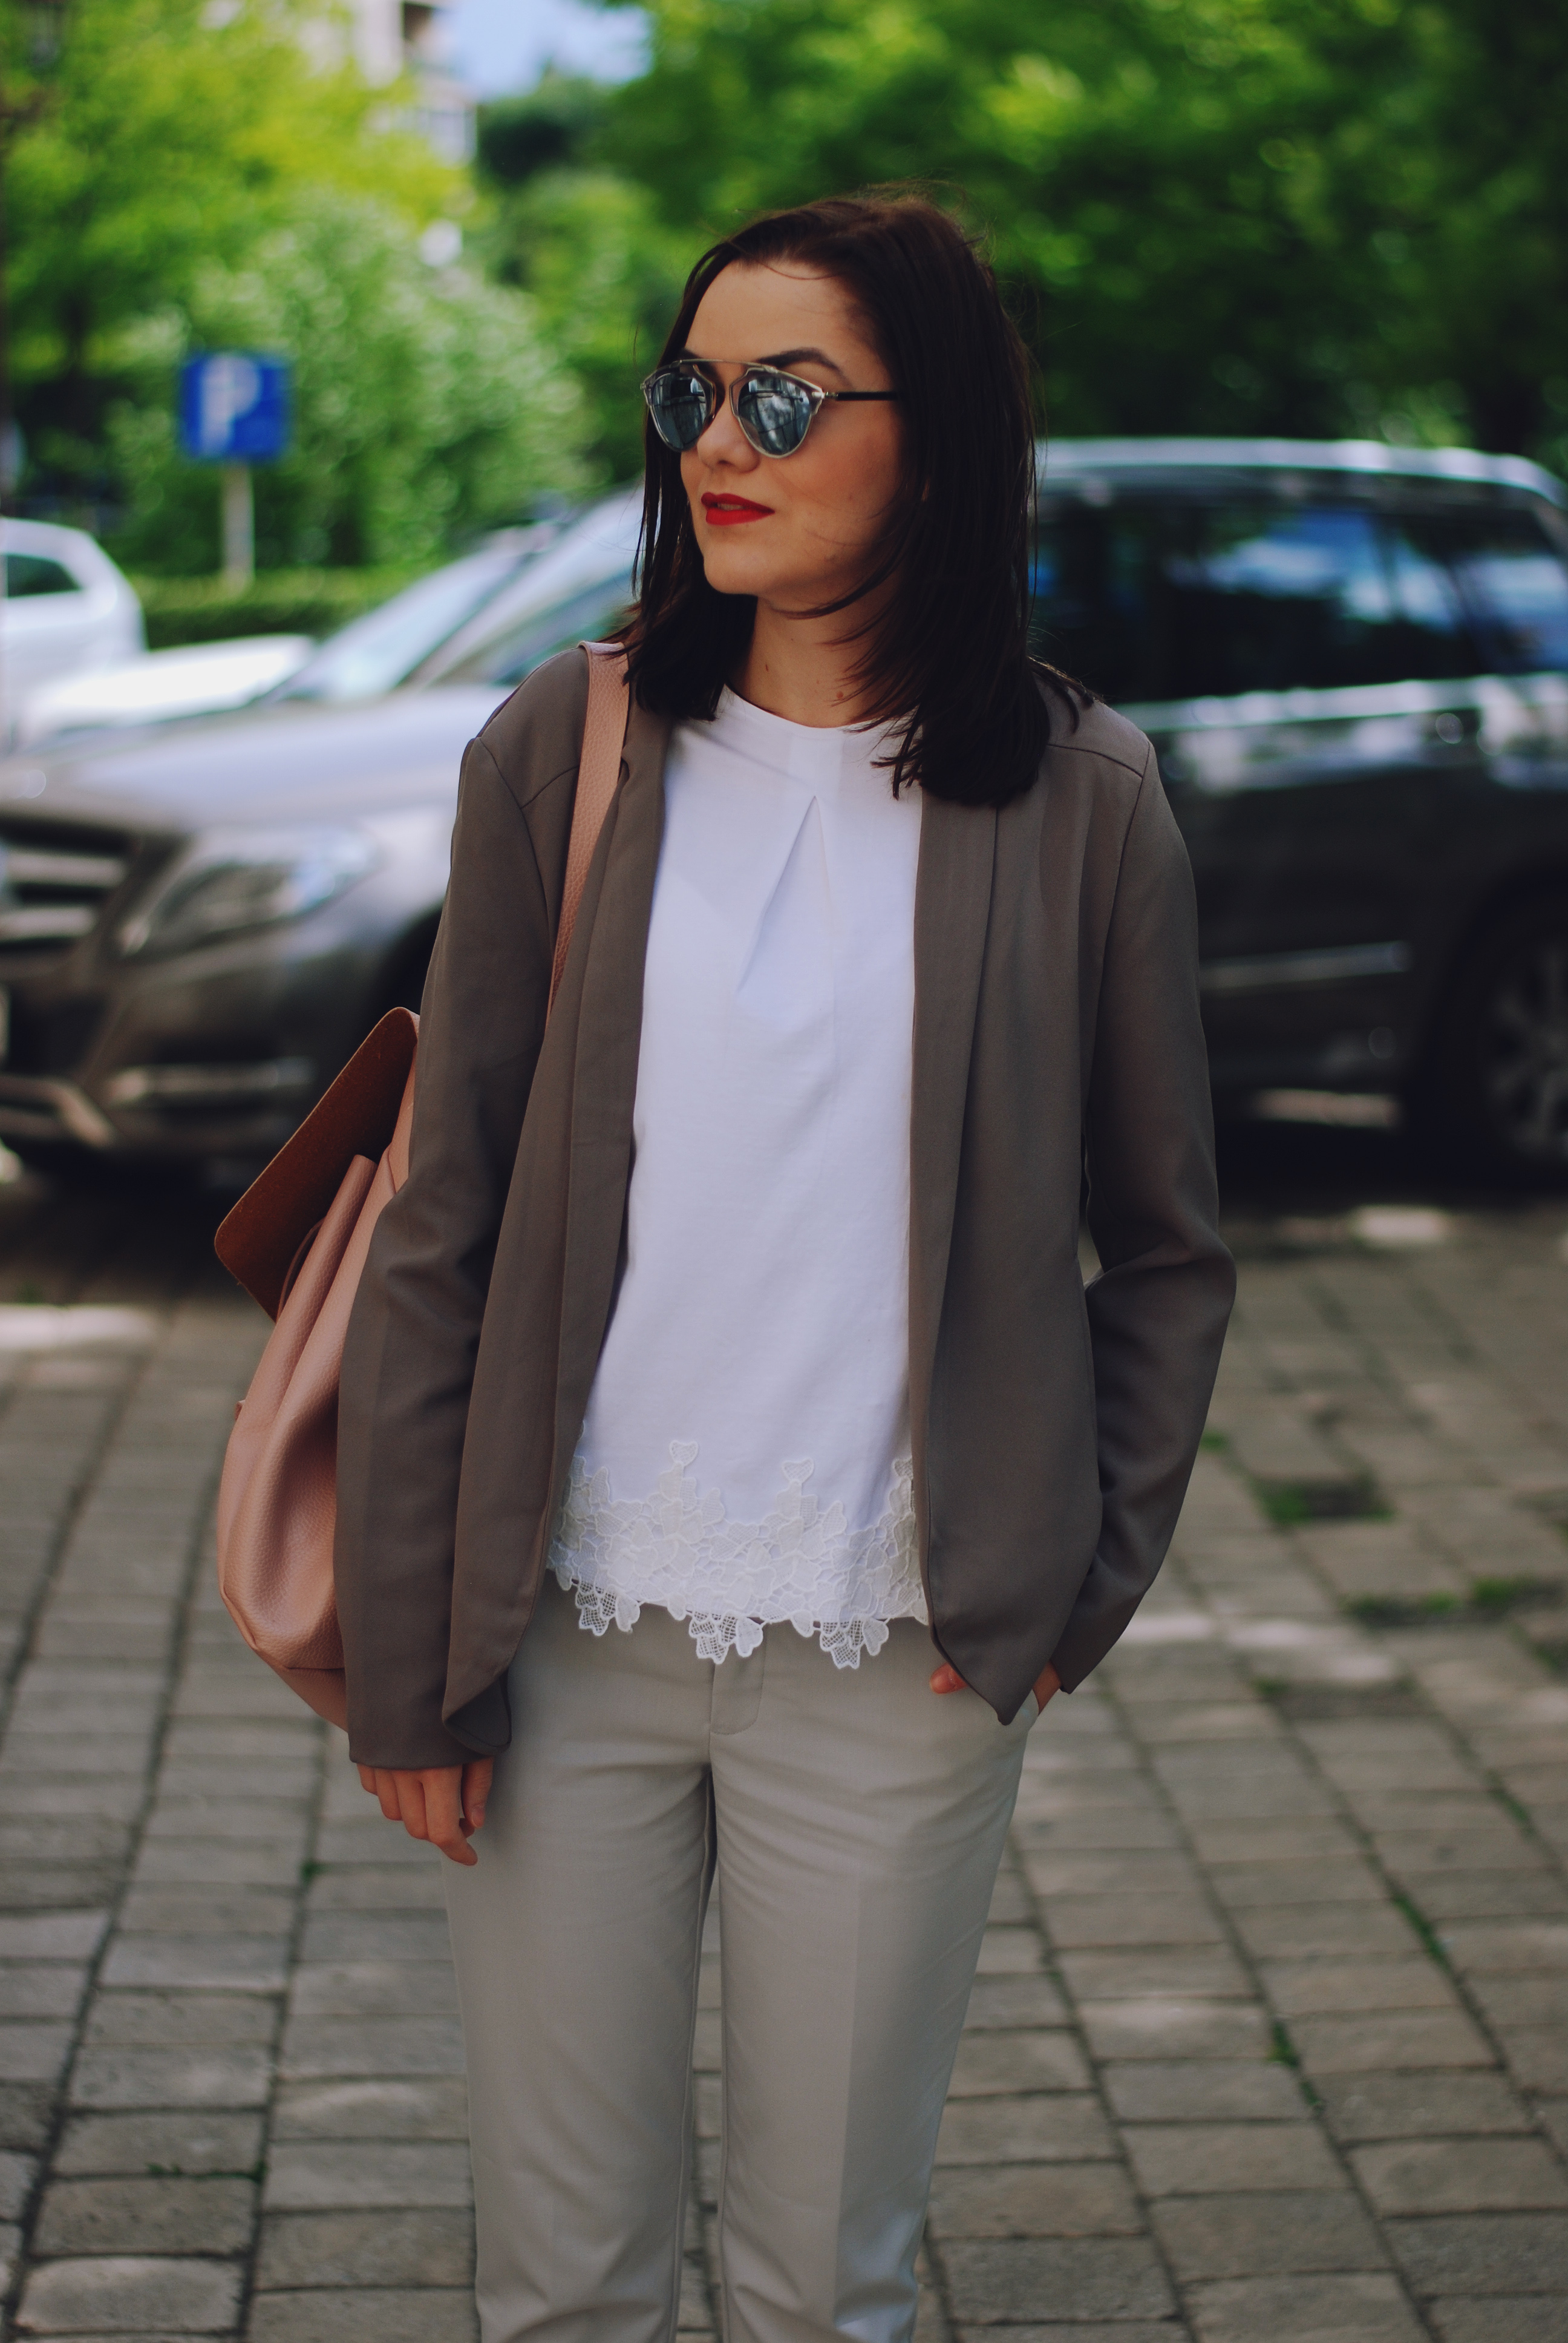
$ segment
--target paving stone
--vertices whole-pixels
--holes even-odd
[[[1364,1857],[1342,1854],[1327,1867],[1284,1860],[1213,1861],[1206,1868],[1207,1884],[1220,1903],[1233,1913],[1292,1906],[1300,1900],[1305,1884],[1310,1880],[1317,1907],[1369,1906],[1387,1911],[1388,1886]]]
[[[85,2337],[163,2329],[176,2336],[229,2332],[239,2304],[240,2272],[234,2265],[202,2258],[179,2258],[124,2255],[41,2263],[27,2278],[15,2321],[20,2334]]]
[[[379,2078],[311,2084],[285,2084],[278,2092],[274,2113],[274,2135],[279,2139],[461,2139],[467,2138],[466,2084],[461,2077],[432,2079]]]
[[[1414,1954],[1404,1959],[1349,1962],[1332,1960],[1272,1961],[1263,1964],[1261,1974],[1272,2006],[1289,2022],[1317,2016],[1421,2009],[1452,2009],[1459,2006],[1451,1982],[1432,1959]]]
[[[1551,2301],[1538,2295],[1511,2298],[1495,2297],[1433,2302],[1427,2307],[1442,2343],[1568,2343],[1568,2301]]]
[[[0,2019],[26,2018],[70,2018],[75,2016],[85,1984],[86,1969],[77,1963],[9,1963],[0,1968]]]
[[[1077,2161],[1116,2155],[1112,2135],[1098,2105],[1089,2094],[1056,2094],[1017,2098],[995,2098],[949,2102],[942,2117],[936,2161],[938,2166]]]
[[[203,2107],[244,2108],[266,2104],[272,2064],[264,2051],[208,2049],[190,2051],[87,2048],[79,2055],[73,2075],[71,2097],[76,2107],[101,2108]]]
[[[1198,2286],[1186,2298],[1199,2343],[1422,2343],[1422,2329],[1395,2278],[1388,2275],[1333,2275],[1250,2278]]]
[[[977,1977],[972,1989],[965,2023],[967,2032],[1067,2025],[1070,2012],[1058,1986],[1044,1975],[1011,1976]]]
[[[1399,1957],[1410,1955],[1415,1938],[1404,1916],[1384,1905],[1289,1905],[1243,1909],[1236,1914],[1236,1928],[1248,1952],[1260,1960],[1314,1957]]]
[[[1040,1939],[1032,1928],[1000,1926],[989,1926],[983,1936],[977,1969],[980,1976],[1019,1975],[1038,1971],[1043,1964]]]
[[[1060,1966],[1076,2002],[1091,2002],[1119,1998],[1140,1999],[1154,1996],[1251,1998],[1254,1988],[1244,1969],[1227,1946],[1211,1946],[1063,1953]]]
[[[189,2178],[163,2177],[61,2178],[45,2191],[33,2243],[37,2255],[63,2257],[139,2251],[176,2255],[235,2253],[248,2247],[253,2226],[255,2188],[251,2182],[231,2177]]]
[[[1558,2158],[1538,2138],[1427,2139],[1360,2147],[1352,2157],[1355,2171],[1374,2208],[1382,2215],[1558,2208],[1568,2207],[1568,2177]]]
[[[95,1995],[84,2030],[83,2040],[92,2046],[110,2045],[146,2047],[269,2045],[276,2034],[279,2010],[276,1999],[258,1995],[101,1990]]]
[[[445,1913],[444,1888],[439,1873],[411,1874],[404,1867],[360,1865],[339,1868],[327,1867],[312,1880],[311,1907],[317,1911],[417,1910],[421,1908]]]
[[[954,2100],[992,2095],[1014,2096],[1020,2092],[1088,2089],[1091,2079],[1087,2064],[1076,2042],[1061,2031],[1017,2032],[984,2031],[967,2036],[960,2042],[949,2094]]]
[[[72,2044],[71,2031],[65,2026],[37,2022],[0,2023],[0,2080],[10,2082],[52,2082],[59,2076],[70,2054]]]
[[[1559,2026],[1568,2019],[1568,1975],[1545,1974],[1469,1976],[1467,1983],[1486,2020],[1495,2027],[1505,2029]]]
[[[954,2319],[960,2327],[1016,2322],[1030,2318],[1044,2306],[1075,2319],[1120,2319],[1161,2317],[1175,2308],[1154,2249],[1142,2240],[1117,2239],[1018,2240],[954,2240],[942,2254]]]
[[[1387,2266],[1388,2256],[1370,2218],[1347,2187],[1336,2194],[1324,2190],[1292,2193],[1165,2197],[1152,2206],[1152,2218],[1171,2264],[1180,2282],[1305,2272],[1374,2269]]]
[[[937,2173],[930,2199],[930,2218],[934,2234],[940,2239],[965,2237],[1058,2237],[1141,2234],[1142,2217],[1125,2176],[1116,2165],[1053,2166],[947,2167]]]
[[[387,2142],[276,2145],[269,2157],[264,2202],[269,2210],[283,2211],[390,2207],[463,2207],[472,2200],[467,2145],[422,2141],[416,2145]]]
[[[1122,2136],[1140,2188],[1149,2197],[1312,2189],[1343,2190],[1346,2177],[1316,2126],[1299,2123],[1129,2125]]]
[[[471,2282],[471,2217],[459,2210],[422,2208],[416,2210],[273,2214],[264,2223],[256,2280],[258,2289],[344,2287],[458,2287]]]
[[[1105,2071],[1105,2089],[1113,2112],[1123,2121],[1184,2122],[1227,2119],[1303,2123],[1308,2120],[1308,2107],[1297,2077],[1282,2064],[1212,2060],[1171,2061],[1151,2060],[1111,2064]]]
[[[463,2071],[462,2036],[457,2018],[404,2016],[381,2020],[291,2019],[285,2036],[281,2069],[289,2079],[359,2075],[383,2077],[454,2074]]]
[[[1493,2065],[1493,2054],[1473,2022],[1460,2011],[1384,2012],[1373,2016],[1340,2018],[1315,2017],[1294,2021],[1290,2031],[1304,2065],[1313,2076],[1433,2067],[1481,2067]]]
[[[450,1940],[444,1908],[438,1916],[407,1915],[390,1917],[379,1914],[373,1917],[313,1909],[307,1917],[299,1952],[300,1964],[414,1960],[440,1961],[450,1958]]]
[[[222,2174],[255,2177],[262,2149],[263,2118],[259,2111],[252,2114],[140,2114],[73,2117],[67,2124],[55,2159],[55,2171],[68,2176],[123,2175],[158,2177]]]
[[[450,1961],[366,1962],[306,1966],[296,1972],[292,1999],[292,2010],[300,2016],[441,2013],[456,2007],[456,1990]]]
[[[1457,1968],[1468,1975],[1509,1975],[1541,1973],[1568,1977],[1568,1923],[1521,1920],[1508,1924],[1459,1923],[1446,1926],[1442,1932],[1443,1947]]]
[[[1270,2047],[1266,2016],[1253,2005],[1153,1996],[1121,2001],[1081,2004],[1079,2013],[1095,2056],[1103,2059],[1167,2056],[1230,2059],[1250,2053],[1262,2057]]]
[[[224,1936],[117,1935],[110,1948],[101,1975],[106,1986],[162,1986],[215,1990],[282,1991],[286,1982],[287,1939]]]
[[[247,2343],[477,2343],[477,2315],[469,2291],[421,2288],[416,2290],[346,2288],[306,2293],[278,2293],[258,2296],[252,2305],[246,2330]]]
[[[1329,2125],[1338,2137],[1347,2142],[1427,2137],[1446,2128],[1459,2135],[1522,2133],[1530,2127],[1529,2111],[1504,2077],[1495,2072],[1458,2072],[1447,2069],[1409,2073],[1372,2073],[1314,2078]]]
[[[1544,2027],[1498,2027],[1498,2039],[1514,2079],[1521,2087],[1548,2093],[1568,2091],[1568,2024]]]
[[[1568,2214],[1516,2212],[1467,2214],[1441,2218],[1390,2221],[1386,2228],[1392,2248],[1415,2290],[1423,2297],[1453,2294],[1568,2294]]]
[[[1084,2322],[1010,2325],[1006,2330],[1006,2343],[1185,2343],[1187,2328],[1167,2320],[1154,2321],[1110,2322],[1092,2320]],[[977,2328],[973,2329],[960,2328],[954,2330],[959,2343],[967,2343],[970,2335],[995,2335],[995,2328]],[[920,2331],[917,2327],[917,2343],[920,2343]]]
[[[1126,1946],[1171,1945],[1218,1945],[1223,1942],[1223,1930],[1205,1902],[1170,1896],[1151,1899],[1145,1894],[1091,1896],[1050,1896],[1038,1875],[1038,1865],[1030,1862],[1026,1866],[1042,1899],[1042,1915],[1052,1943],[1061,1951]]]

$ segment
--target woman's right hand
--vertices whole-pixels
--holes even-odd
[[[357,1770],[363,1789],[377,1797],[387,1820],[401,1821],[411,1836],[436,1845],[447,1858],[463,1865],[475,1865],[477,1857],[467,1841],[482,1826],[495,1762],[486,1757],[457,1765],[416,1769],[396,1769],[358,1765]]]

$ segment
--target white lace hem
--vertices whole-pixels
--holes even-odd
[[[894,1618],[928,1619],[918,1564],[910,1461],[897,1461],[883,1515],[870,1527],[849,1533],[841,1503],[824,1507],[804,1488],[814,1469],[810,1459],[784,1462],[779,1501],[761,1523],[731,1522],[718,1490],[702,1493],[689,1470],[698,1453],[696,1443],[671,1443],[671,1465],[643,1500],[615,1500],[604,1470],[589,1476],[580,1455],[574,1460],[562,1520],[548,1559],[559,1584],[575,1595],[581,1627],[599,1636],[614,1624],[629,1633],[648,1602],[687,1622],[700,1657],[720,1663],[733,1648],[745,1658],[760,1644],[764,1625],[788,1623],[805,1637],[816,1637],[839,1667],[858,1667],[861,1654],[879,1652]]]

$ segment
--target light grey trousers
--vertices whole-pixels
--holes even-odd
[[[1035,1704],[1004,1728],[975,1694],[930,1693],[934,1647],[917,1622],[896,1623],[881,1653],[846,1671],[789,1625],[770,1626],[750,1657],[702,1661],[684,1624],[650,1606],[631,1633],[583,1633],[572,1600],[550,1579],[511,1672],[514,1742],[500,1762],[474,1870],[444,1866],[468,2070],[478,2237],[477,2295],[484,2343],[668,2343],[676,2329],[690,2131],[690,2064],[702,1924],[716,1865],[721,1901],[722,2137],[719,2222],[725,2343],[803,2343],[843,2333],[867,2343],[908,2343],[916,2305],[914,2268],[941,2113]]]

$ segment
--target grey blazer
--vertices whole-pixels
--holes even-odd
[[[1113,1645],[1154,1578],[1171,1539],[1201,1436],[1233,1292],[1233,1265],[1220,1239],[1191,870],[1146,738],[1104,707],[1071,720],[1059,700],[1038,783],[1001,811],[924,800],[917,885],[910,1225],[910,1393],[919,1547],[936,1647],[1007,1723],[1049,1660],[1070,1691]],[[539,669],[494,716],[465,755],[448,896],[425,995],[409,1179],[378,1224],[342,1363],[336,1567],[354,1756],[393,1767],[448,1764],[508,1745],[507,1670],[532,1614],[616,1290],[631,1160],[645,945],[662,828],[667,723],[632,708],[620,787],[592,863],[554,1015],[545,1016],[586,700],[586,660],[572,651]],[[1077,1252],[1084,1188],[1101,1272],[1084,1288]]]

